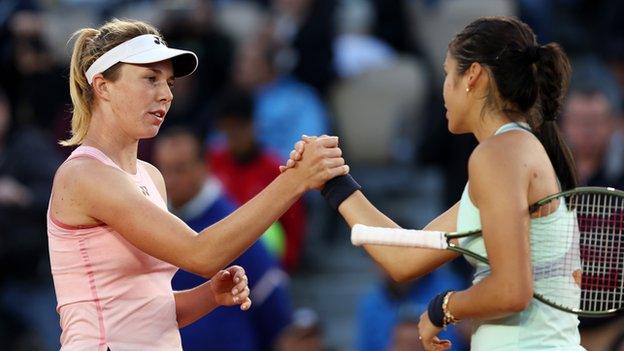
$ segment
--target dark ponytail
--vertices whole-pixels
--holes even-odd
[[[529,26],[513,17],[484,17],[474,21],[464,28],[449,44],[449,53],[458,61],[458,74],[463,75],[473,62],[477,62],[486,67],[493,82],[485,100],[485,107],[501,111],[514,120],[525,118],[544,147],[560,181],[562,189],[567,190],[576,187],[576,170],[571,153],[557,127],[556,120],[559,115],[568,86],[571,72],[570,63],[566,55],[559,45],[554,43],[539,46],[534,33]]]
[[[569,83],[571,71],[570,62],[561,47],[555,43],[550,43],[540,47],[536,66],[536,81],[538,89],[538,112],[541,116],[541,125],[535,129],[535,134],[543,145],[557,174],[563,190],[571,189],[577,186],[577,180],[575,166],[571,152],[564,140],[556,121],[560,114]]]

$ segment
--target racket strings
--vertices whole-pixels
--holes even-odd
[[[533,262],[534,286],[535,292],[547,301],[571,310],[593,312],[603,312],[624,308],[624,201],[622,197],[610,194],[594,193],[575,193],[564,198],[544,204],[538,209],[539,217],[548,227],[548,238],[531,235],[531,250]]]

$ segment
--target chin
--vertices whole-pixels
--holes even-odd
[[[453,121],[454,120],[450,119],[447,111],[446,119],[447,117],[447,128],[450,133],[454,134],[458,134],[457,131],[457,127]]]
[[[138,139],[149,139],[153,138],[158,134],[160,127],[153,126],[147,130],[142,131],[139,136]]]
[[[449,132],[456,135],[468,133],[470,131],[467,131],[459,122],[462,120],[459,120],[447,110],[446,114],[447,124],[447,128]]]
[[[462,128],[458,125],[451,122],[453,121],[449,120],[448,123],[448,128],[449,132],[455,135],[457,135],[469,133],[470,132]]]

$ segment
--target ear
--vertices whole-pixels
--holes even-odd
[[[108,82],[103,76],[101,73],[94,75],[92,84],[94,92],[94,95],[103,100],[108,101],[110,100],[110,95]]]
[[[482,75],[485,75],[485,70],[483,66],[479,63],[477,62],[473,62],[466,72],[464,76],[468,79],[466,83],[468,88],[471,90],[477,85],[477,83]]]

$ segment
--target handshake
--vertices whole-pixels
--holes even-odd
[[[292,171],[297,176],[305,187],[305,191],[313,189],[321,190],[321,193],[333,208],[337,209],[341,202],[343,201],[353,193],[361,188],[349,174],[350,169],[342,157],[342,151],[338,146],[338,137],[323,135],[319,137],[303,135],[301,140],[294,145],[294,149],[290,153],[290,157],[285,165],[280,166],[280,172],[286,174]]]

